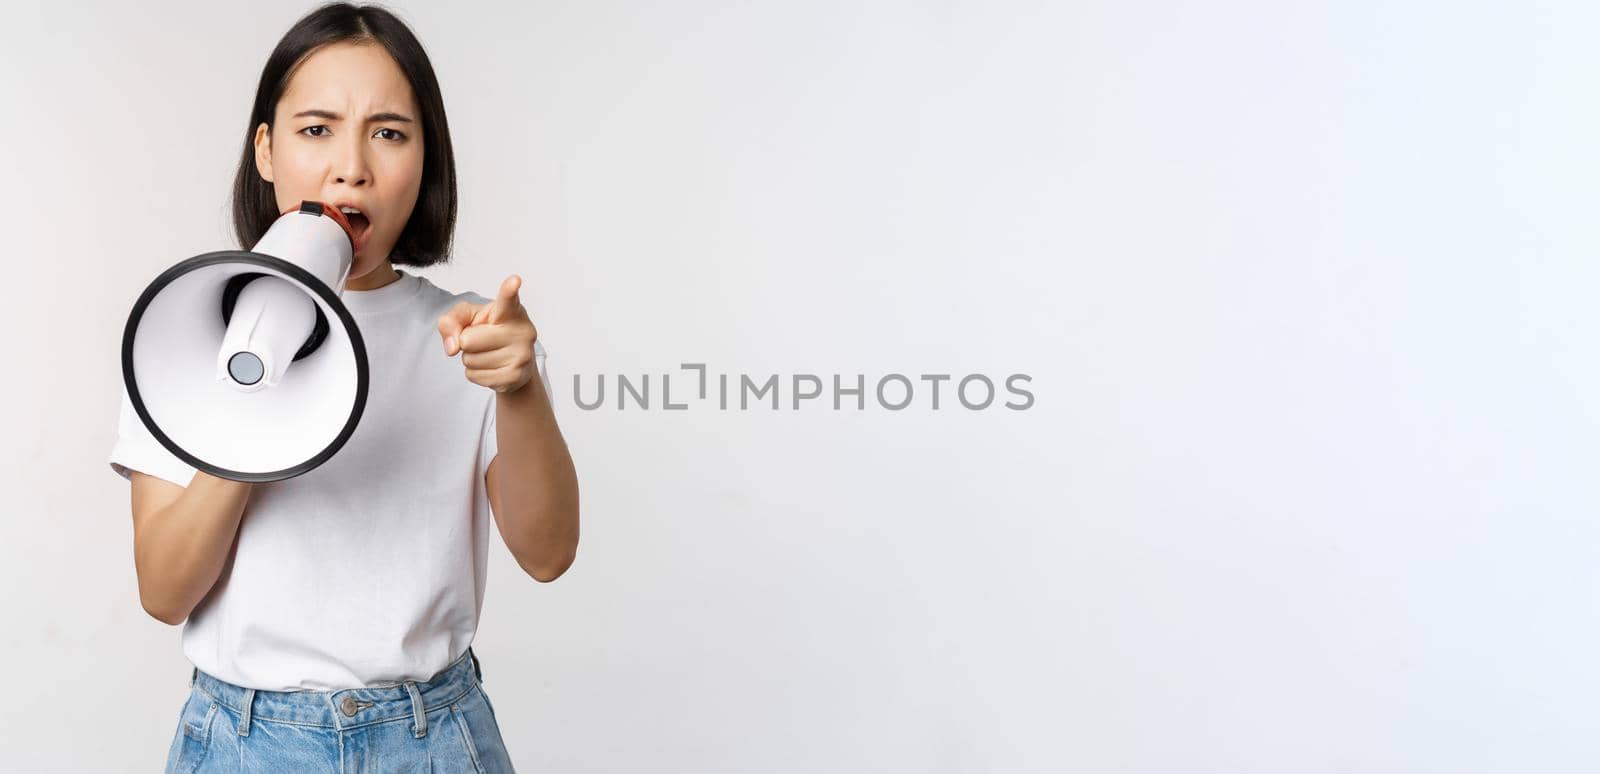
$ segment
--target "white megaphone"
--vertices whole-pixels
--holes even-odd
[[[192,467],[218,477],[247,482],[273,482],[306,473],[331,458],[353,434],[366,404],[369,374],[365,346],[356,322],[340,299],[357,247],[353,230],[337,208],[312,200],[282,214],[250,251],[222,251],[203,254],[178,263],[158,276],[140,295],[127,321],[122,344],[123,377],[131,404],[146,427],[163,446]]]

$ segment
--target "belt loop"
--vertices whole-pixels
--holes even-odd
[[[241,719],[238,732],[240,737],[247,737],[250,732],[253,702],[256,692],[254,688],[246,689],[242,700],[241,715]]]
[[[468,652],[472,661],[476,677],[478,682],[482,683],[482,678],[481,663],[473,648],[469,646]]]
[[[192,689],[197,682],[198,672],[198,667],[192,668],[191,677],[190,688]]]
[[[404,684],[411,698],[414,717],[414,733],[416,738],[422,738],[426,736],[427,730],[427,722],[425,709],[422,696],[414,681],[406,681]]]

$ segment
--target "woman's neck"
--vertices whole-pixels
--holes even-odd
[[[345,289],[359,291],[374,290],[398,280],[400,276],[389,261],[385,260],[381,265],[361,277],[347,280]]]

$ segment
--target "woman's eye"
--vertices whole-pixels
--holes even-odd
[[[328,128],[324,125],[314,125],[300,130],[301,132],[313,137],[320,137],[328,135]],[[383,137],[383,139],[390,139],[398,141],[406,138],[405,134],[394,129],[385,127],[378,130],[375,134],[380,135],[384,132],[392,133],[393,137]]]

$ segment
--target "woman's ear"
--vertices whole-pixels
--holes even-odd
[[[258,172],[266,182],[274,182],[272,170],[270,140],[271,142],[270,129],[267,123],[263,122],[257,128],[253,142],[255,150],[255,159]]]

